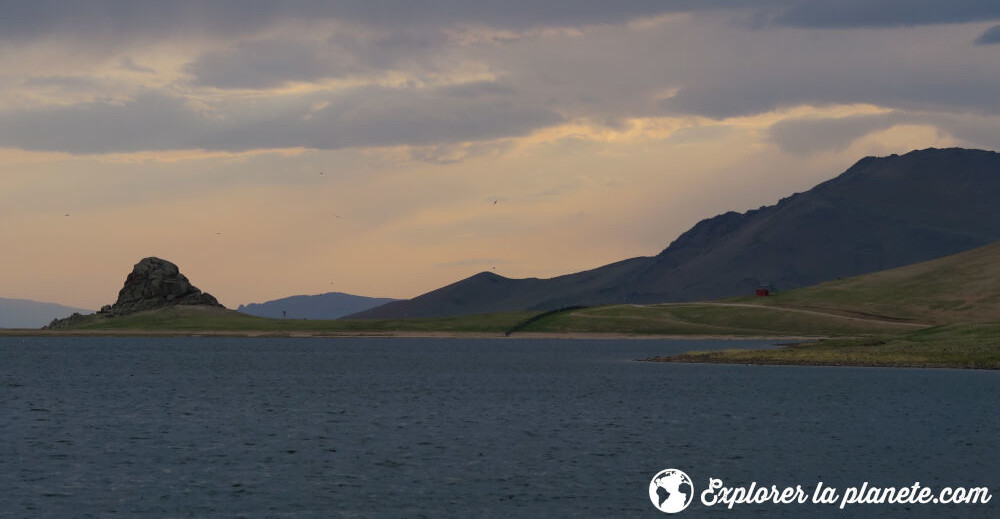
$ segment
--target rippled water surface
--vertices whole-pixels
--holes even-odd
[[[643,363],[631,359],[688,350],[760,346],[764,344],[684,341],[358,339],[209,339],[3,338],[0,345],[0,513],[4,517],[101,517],[130,515],[192,517],[666,517],[649,503],[648,484],[654,473],[671,466],[688,472],[698,494],[713,476],[733,485],[815,486],[816,481],[843,488],[867,481],[881,486],[990,486],[995,500],[979,506],[891,505],[856,507],[842,512],[828,505],[743,505],[732,511],[695,503],[679,516],[700,517],[1000,517],[1000,420],[997,416],[1000,372],[947,370],[738,366]]]

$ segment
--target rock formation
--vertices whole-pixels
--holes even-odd
[[[55,330],[72,328],[90,323],[97,319],[107,319],[142,311],[163,308],[178,305],[197,305],[224,308],[213,296],[194,287],[174,263],[155,257],[146,257],[135,265],[132,271],[127,277],[116,302],[112,305],[106,305],[96,314],[83,315],[75,313],[68,317],[54,320],[43,329]]]
[[[223,307],[215,298],[192,285],[174,263],[155,257],[146,257],[135,265],[132,271],[127,277],[115,303],[103,307],[98,314],[112,316],[124,315],[141,311],[177,305],[204,305],[218,307]]]

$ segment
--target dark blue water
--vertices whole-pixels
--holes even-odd
[[[831,505],[738,505],[734,510],[700,505],[698,497],[679,517],[1000,517],[1000,418],[997,414],[1000,372],[947,370],[737,366],[643,363],[631,359],[694,349],[762,345],[685,341],[357,339],[212,339],[0,338],[0,515],[7,517],[101,517],[135,515],[170,517],[666,517],[648,499],[649,478],[669,466],[689,473],[699,494],[710,477],[722,478],[728,486],[758,484],[849,487],[867,481],[880,486],[989,486],[994,497],[988,505],[856,505],[842,511]]]

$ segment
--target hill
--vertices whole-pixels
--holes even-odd
[[[1000,369],[1000,293],[1000,241],[986,246],[943,258],[850,278],[836,280],[767,297],[739,298],[721,304],[727,306],[792,311],[813,312],[875,322],[892,322],[899,326],[897,334],[866,333],[866,338],[843,338],[764,351],[730,350],[711,352],[694,352],[668,357],[659,357],[647,360],[679,362],[708,362],[754,364],[794,364],[941,367]],[[572,319],[565,318],[549,323],[549,327],[573,325]]]
[[[0,328],[36,328],[46,325],[54,319],[66,317],[74,313],[85,312],[92,312],[92,310],[70,307],[52,303],[40,302],[23,299],[14,299],[0,298]]]
[[[554,332],[597,332],[603,329],[623,330],[631,322],[633,331],[654,330],[658,333],[724,333],[736,335],[757,332],[794,331],[827,335],[867,335],[913,331],[937,325],[1000,323],[1000,241],[985,246],[946,257],[878,272],[836,280],[763,297],[748,296],[704,303],[670,303],[644,306],[620,305],[587,308],[557,313],[524,327],[523,331]]]
[[[776,307],[813,309],[830,313],[850,313],[856,315],[877,316],[903,322],[918,322],[932,324],[977,323],[1000,322],[1000,241],[986,246],[938,259],[874,273],[826,282],[817,285],[779,293],[767,298],[743,298],[758,304]]]
[[[238,306],[237,311],[250,315],[275,318],[336,319],[341,317],[395,301],[397,299],[385,298],[374,298],[335,292],[316,295],[298,295],[260,303],[254,303]]]
[[[633,258],[584,272],[548,279],[510,279],[485,272],[407,301],[393,303],[348,316],[352,318],[403,318],[463,315],[494,311],[547,310],[574,305],[680,302],[717,299],[750,293],[761,284],[773,284],[784,290],[915,263],[953,254],[1000,240],[1000,212],[993,210],[994,200],[1000,197],[1000,153],[977,150],[934,148],[881,158],[865,157],[842,174],[811,189],[780,200],[777,204],[741,213],[731,212],[701,221],[680,236],[657,256]]]

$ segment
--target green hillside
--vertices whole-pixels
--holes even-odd
[[[931,324],[1000,322],[1000,241],[986,246],[943,258],[870,274],[832,281],[809,287],[778,293],[769,297],[754,297],[740,298],[733,301],[776,307],[809,309],[847,315],[870,316]]]
[[[875,273],[828,282],[767,297],[749,297],[732,299],[723,304],[791,311],[804,311],[889,322],[911,326],[910,330],[887,335],[872,334],[864,338],[841,338],[771,350],[750,351],[730,350],[711,352],[692,352],[676,356],[648,359],[675,362],[715,362],[730,363],[945,367],[991,369],[1000,369],[1000,242],[939,259]]]

